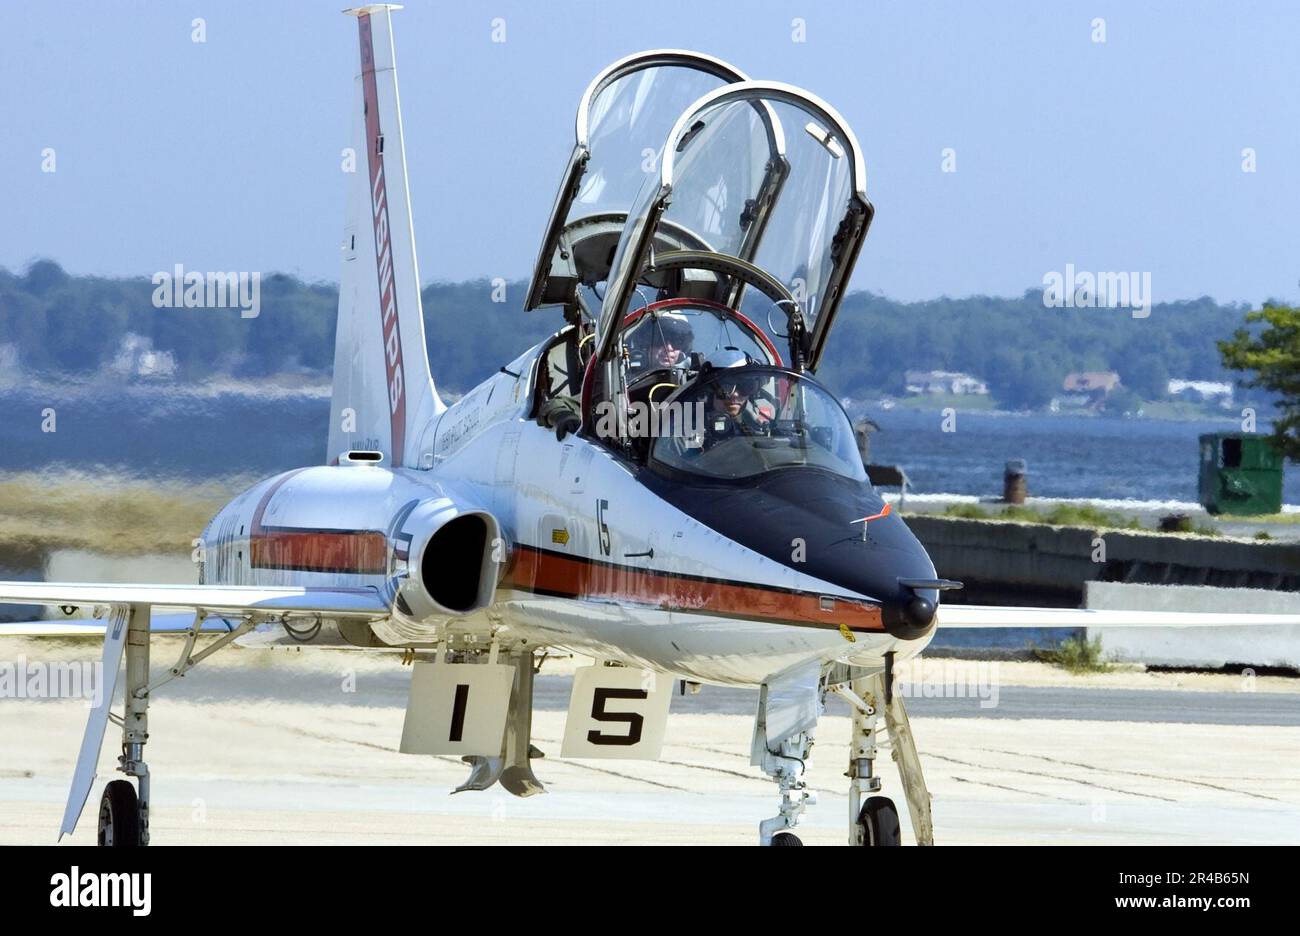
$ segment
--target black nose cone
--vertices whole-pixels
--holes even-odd
[[[933,620],[936,610],[934,602],[920,595],[915,595],[905,606],[903,612],[904,621],[911,627],[922,628],[928,627]]]
[[[885,631],[902,640],[924,638],[934,628],[939,592],[922,584],[935,581],[935,569],[926,552],[903,522],[867,484],[810,468],[773,472],[741,486],[657,483],[657,493],[711,528],[769,558],[821,580],[838,585],[878,602]],[[791,549],[795,538],[803,545],[796,559]]]
[[[937,603],[937,592],[931,590],[915,591],[901,585],[899,590],[892,595],[892,600],[886,598],[882,610],[882,619],[886,629],[893,636],[906,640],[914,640],[925,636],[930,631],[935,619]]]

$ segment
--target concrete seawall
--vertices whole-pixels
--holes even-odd
[[[1300,593],[1300,543],[1262,542],[1229,538],[1113,529],[1109,530],[910,514],[904,519],[929,552],[940,575],[966,582],[966,590],[945,595],[945,600],[984,604],[1081,607],[1087,582],[1106,582],[1258,589]]]
[[[1293,625],[1262,625],[1184,628],[1174,627],[1106,627],[1086,629],[1089,639],[1100,637],[1105,653],[1117,660],[1156,665],[1220,668],[1228,666],[1300,668],[1300,623]],[[1300,620],[1300,594],[1247,588],[1179,587],[1089,581],[1086,586],[1087,608],[1156,611],[1294,613]]]

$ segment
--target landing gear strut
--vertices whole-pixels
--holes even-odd
[[[148,707],[151,693],[164,683],[184,674],[199,662],[252,629],[258,621],[251,614],[197,653],[193,650],[207,614],[197,611],[178,662],[155,681],[150,683],[150,643],[151,607],[146,604],[114,604],[96,614],[108,617],[102,660],[103,683],[100,695],[88,719],[61,826],[60,836],[73,833],[95,781],[96,765],[109,722],[122,729],[122,752],[118,759],[118,771],[135,781],[120,779],[107,783],[99,803],[97,843],[106,846],[141,846],[149,844],[150,771],[143,755],[148,736]],[[110,711],[125,655],[124,711],[121,717]]]
[[[777,782],[781,797],[778,815],[760,822],[760,845],[789,846],[803,844],[791,831],[806,808],[816,802],[815,792],[808,789],[805,777],[806,766],[813,746],[816,724],[823,710],[824,691],[819,665],[776,676],[762,686],[751,747],[751,763]]]
[[[124,714],[121,723],[123,737],[118,769],[127,776],[136,778],[138,794],[126,780],[113,780],[106,786],[101,802],[98,839],[100,845],[144,846],[149,844],[149,815],[150,781],[149,770],[144,758],[144,748],[148,736],[149,668],[151,609],[147,606],[132,606],[126,635],[125,658]],[[128,814],[131,805],[135,807],[134,822]]]
[[[933,845],[933,832],[929,798],[903,702],[892,690],[892,672],[852,680],[847,684],[836,685],[833,689],[853,706],[849,769],[849,844],[861,846],[889,846],[902,845],[898,812],[891,799],[872,795],[863,804],[862,795],[880,791],[880,779],[874,774],[878,717],[883,709],[894,760],[898,766],[918,845]]]
[[[817,669],[781,674],[762,686],[750,760],[778,783],[782,798],[778,815],[760,823],[760,845],[786,846],[803,844],[791,831],[807,807],[816,801],[803,776],[813,744],[816,723],[823,710],[825,693],[834,691],[852,705],[852,732],[847,776],[850,780],[848,800],[849,844],[860,846],[894,846],[902,844],[898,810],[889,798],[878,795],[882,784],[875,771],[877,727],[883,714],[893,758],[897,763],[917,844],[933,845],[933,832],[929,796],[902,698],[892,691],[892,664],[884,672],[861,676],[870,670],[839,665],[824,673]]]
[[[515,669],[515,678],[511,692],[510,714],[507,721],[500,755],[489,757],[472,754],[461,758],[471,769],[468,779],[451,792],[483,791],[498,783],[511,794],[522,798],[546,792],[544,786],[532,771],[531,760],[544,757],[543,753],[531,743],[531,731],[535,668],[534,654],[530,651],[510,653],[507,660]]]
[[[782,846],[803,845],[796,835],[786,830],[794,828],[805,809],[816,802],[816,794],[807,788],[803,775],[813,744],[813,733],[805,730],[783,741],[777,751],[765,750],[761,766],[764,772],[777,781],[781,796],[781,802],[777,816],[764,820],[760,825],[760,844]]]
[[[854,680],[849,691],[840,686],[837,691],[847,699],[853,707],[849,765],[846,775],[850,779],[848,800],[849,818],[849,845],[878,844],[872,838],[868,813],[868,808],[874,804],[888,804],[888,809],[893,810],[893,803],[885,797],[872,796],[864,807],[862,800],[863,793],[875,793],[881,789],[881,780],[873,773],[877,752],[875,735],[878,719],[875,696],[872,691],[875,682],[874,678]]]

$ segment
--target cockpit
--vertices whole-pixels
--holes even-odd
[[[905,525],[871,488],[847,416],[836,398],[813,378],[874,212],[866,196],[864,160],[854,135],[831,107],[809,93],[777,82],[752,81],[723,61],[689,52],[654,50],[612,64],[590,84],[579,106],[574,149],[566,166],[530,285],[526,308],[561,307],[567,324],[543,349],[532,414],[562,440],[571,432],[608,449],[647,491],[717,534],[779,564],[878,602],[887,631],[913,637],[931,628],[938,596],[933,565]],[[801,544],[792,554],[792,530]]]
[[[781,357],[772,341],[748,318],[723,304],[704,300],[675,298],[656,301],[632,313],[625,322],[620,342],[620,355],[625,378],[626,393],[630,402],[641,400],[658,405],[669,393],[674,392],[699,373],[709,359],[721,353],[739,354],[749,361],[781,365]]]
[[[781,467],[815,466],[858,480],[865,479],[847,419],[837,400],[811,379],[874,211],[865,196],[865,171],[857,141],[834,109],[804,91],[774,82],[755,82],[722,61],[690,52],[658,51],[629,56],[598,75],[580,101],[575,147],[563,177],[529,291],[527,306],[562,305],[569,327],[561,384],[570,396],[540,408],[640,463],[665,471],[719,479],[740,478]],[[724,372],[742,376],[745,404],[724,422],[715,395]],[[690,422],[699,409],[703,424]]]
[[[691,354],[707,355],[731,348],[744,353],[754,360],[778,364],[782,361],[775,347],[763,332],[744,316],[720,304],[700,300],[668,299],[651,304],[632,314],[631,319],[625,326],[622,342],[626,351],[629,374],[634,383],[641,375],[658,368],[689,366]]]
[[[731,367],[706,367],[697,379],[664,401],[650,456],[651,466],[665,472],[700,476],[717,480],[741,480],[781,468],[817,467],[857,481],[867,480],[849,420],[838,401],[814,380],[777,367],[740,362]]]

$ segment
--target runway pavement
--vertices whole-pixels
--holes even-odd
[[[966,667],[974,682],[963,681],[963,695],[955,696],[950,685],[925,683],[915,687],[899,680],[911,714],[925,718],[1032,719],[1300,727],[1300,679],[1294,692],[1210,691],[1198,690],[1107,688],[1065,685],[1031,686],[1008,684],[986,666],[981,677],[975,664]],[[333,668],[315,666],[278,666],[274,677],[265,670],[268,663],[282,664],[290,654],[268,650],[266,660],[251,659],[248,666],[222,666],[219,677],[206,669],[167,685],[163,699],[217,704],[291,700],[300,704],[405,707],[411,669],[395,665],[354,667],[355,655],[341,657]],[[758,691],[705,685],[697,694],[674,694],[671,711],[682,714],[754,715]],[[534,701],[536,711],[566,711],[572,683],[571,675],[542,673],[536,679]],[[847,704],[832,696],[828,701],[829,714],[848,714]],[[168,657],[157,650],[155,665]],[[352,677],[346,692],[343,683],[350,673]]]

